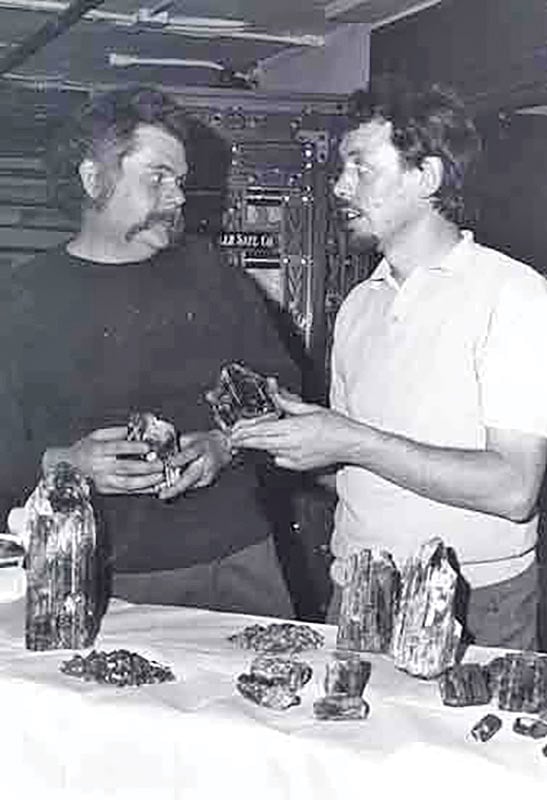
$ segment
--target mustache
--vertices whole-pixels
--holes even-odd
[[[129,228],[125,235],[125,240],[128,242],[141,232],[153,227],[159,223],[164,224],[168,227],[169,237],[171,241],[175,241],[178,236],[183,232],[184,226],[184,216],[181,208],[177,208],[176,210],[167,212],[152,211],[139,223],[135,224]]]

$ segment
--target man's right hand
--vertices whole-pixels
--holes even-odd
[[[127,426],[97,429],[68,448],[47,448],[42,459],[42,468],[47,469],[62,461],[67,461],[93,481],[97,492],[101,494],[156,494],[164,479],[163,462],[157,458],[150,460],[144,458],[151,450],[145,442],[127,442]]]

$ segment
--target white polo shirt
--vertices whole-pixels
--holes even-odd
[[[474,242],[467,230],[448,256],[435,266],[416,269],[401,286],[396,283],[384,259],[369,279],[354,288],[344,302],[336,319],[332,360],[331,407],[382,430],[441,447],[484,450],[486,427],[517,430],[547,437],[547,281],[528,266]],[[428,538],[437,535],[456,550],[463,572],[473,587],[502,581],[523,571],[533,560],[538,518],[522,523],[433,501],[400,487],[361,467],[345,466],[337,474],[338,501],[332,545],[333,556],[332,578],[341,583],[345,556],[369,546],[387,549],[400,564]]]

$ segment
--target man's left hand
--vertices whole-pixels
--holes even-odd
[[[170,460],[170,466],[182,468],[181,476],[171,487],[162,487],[158,494],[158,498],[166,500],[173,498],[191,489],[206,487],[212,483],[222,468],[230,462],[232,456],[229,440],[221,431],[213,430],[202,432],[193,432],[179,436],[179,442],[180,452]]]
[[[276,465],[288,469],[303,471],[327,467],[343,461],[355,432],[356,423],[343,415],[318,405],[305,403],[294,395],[283,392],[276,397],[276,403],[286,416],[281,420],[257,419],[240,421],[234,426],[231,437],[231,444],[236,447],[263,450],[270,453],[274,458]]]

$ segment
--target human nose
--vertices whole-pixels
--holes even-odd
[[[341,171],[334,185],[333,192],[337,199],[346,200],[351,196],[352,191],[351,182],[345,169]]]

